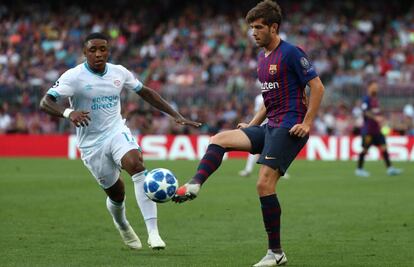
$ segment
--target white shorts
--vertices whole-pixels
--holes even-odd
[[[122,157],[129,151],[133,149],[140,149],[135,138],[126,126],[122,131],[107,139],[101,146],[86,150],[81,150],[81,157],[85,165],[89,170],[102,188],[106,189],[115,184],[119,177],[122,166],[121,161]]]

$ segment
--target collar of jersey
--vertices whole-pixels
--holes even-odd
[[[269,57],[271,53],[272,54],[274,51],[278,50],[278,49],[281,45],[283,41],[281,38],[280,41],[276,48],[275,48],[266,56],[265,52],[263,50],[263,54],[265,58]]]
[[[104,72],[101,73],[93,71],[89,66],[87,62],[85,62],[84,65],[87,70],[93,74],[97,75],[101,77],[105,75],[107,73],[108,67],[106,63]]]

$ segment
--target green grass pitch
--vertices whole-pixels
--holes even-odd
[[[0,266],[158,266],[251,266],[265,254],[267,242],[255,189],[256,177],[243,178],[236,174],[246,163],[241,160],[229,160],[207,181],[198,199],[180,205],[172,203],[159,204],[159,229],[168,246],[165,251],[152,251],[146,246],[140,251],[129,250],[123,244],[105,207],[105,196],[80,160],[46,159],[2,159],[0,161]],[[367,162],[366,167],[373,175],[369,178],[358,178],[353,175],[355,162],[318,162],[296,161],[289,171],[291,179],[281,180],[278,186],[278,193],[282,208],[282,244],[289,260],[288,266],[414,266],[414,186],[413,163],[396,163],[395,166],[405,168],[404,174],[397,177],[387,177],[382,162]],[[145,245],[147,236],[141,215],[134,198],[132,182],[128,176],[123,174],[127,189],[127,217]],[[146,161],[147,168],[163,167],[171,169],[182,183],[188,179],[196,167],[197,161]]]

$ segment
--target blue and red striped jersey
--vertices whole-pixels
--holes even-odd
[[[289,129],[295,125],[302,122],[307,111],[307,99],[305,91],[305,87],[309,81],[318,76],[313,66],[304,51],[297,47],[285,41],[281,40],[279,45],[267,57],[262,49],[258,56],[258,69],[257,67],[258,78],[261,85],[261,90],[267,112],[268,124],[272,127],[281,127]]]
[[[377,98],[378,97],[371,96],[373,97],[367,96],[366,95],[363,99],[362,108],[364,112],[364,123],[362,128],[361,131],[362,134],[369,134],[371,135],[380,134],[381,132],[379,123],[374,119],[365,115],[366,112],[370,111],[373,115],[380,115],[381,113],[379,106],[379,102]]]

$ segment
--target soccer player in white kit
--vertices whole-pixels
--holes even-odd
[[[141,151],[125,122],[121,115],[120,100],[120,93],[123,88],[134,91],[151,105],[173,117],[176,123],[198,127],[200,123],[186,119],[169,105],[158,93],[142,84],[131,72],[121,65],[115,65],[107,62],[109,55],[109,40],[107,36],[101,33],[92,33],[85,38],[83,51],[87,61],[66,71],[41,100],[40,107],[50,115],[67,118],[77,127],[76,131],[78,144],[83,162],[107,194],[106,205],[125,244],[132,249],[140,249],[143,245],[127,220],[125,212],[125,192],[124,183],[120,176],[120,168],[124,169],[131,175],[134,185],[136,199],[144,219],[148,233],[148,245],[154,249],[162,249],[166,246],[158,232],[156,203],[147,198],[143,189],[143,185],[146,172]],[[60,98],[69,97],[71,108],[66,108],[58,103]]]

